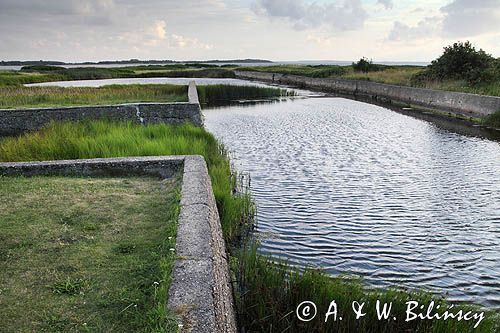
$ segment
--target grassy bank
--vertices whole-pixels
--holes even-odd
[[[416,75],[424,71],[426,67],[410,66],[391,66],[377,65],[380,70],[365,73],[363,72],[357,72],[350,66],[340,66],[330,65],[318,66],[296,65],[281,65],[277,66],[251,67],[243,67],[237,70],[260,71],[274,73],[299,75],[303,76],[325,78],[338,78],[360,80],[366,80],[383,83],[418,87],[441,90],[462,92],[494,96],[500,96],[500,78],[492,82],[484,83],[471,84],[463,80],[445,80],[441,81],[433,80],[428,80],[417,82],[414,79]]]
[[[301,272],[283,263],[278,263],[268,258],[258,255],[255,247],[248,251],[242,251],[237,262],[233,260],[234,270],[239,272],[238,305],[240,326],[244,327],[244,332],[367,332],[393,333],[406,332],[482,332],[487,333],[500,332],[500,315],[494,311],[486,311],[478,327],[474,328],[478,320],[419,320],[406,321],[407,301],[417,301],[419,305],[415,313],[426,313],[428,305],[435,301],[434,313],[444,314],[451,304],[444,299],[434,296],[429,293],[394,289],[380,289],[368,290],[361,280],[344,277],[333,278],[318,270],[308,269]],[[317,306],[317,315],[313,320],[306,322],[299,320],[295,310],[303,301],[311,301]],[[379,320],[376,309],[377,299],[383,304],[392,304],[389,319]],[[455,314],[461,309],[464,313],[471,311],[478,313],[482,312],[481,308],[471,305],[458,305],[449,310]],[[352,301],[365,304],[363,310],[366,315],[357,319],[352,308]],[[336,301],[338,313],[336,319],[333,314],[325,320],[332,301]],[[426,309],[419,309],[422,304]]]
[[[187,90],[186,86],[162,84],[148,85],[140,85],[113,85],[94,88],[92,87],[71,87],[67,88],[61,87],[6,87],[0,88],[0,108],[40,107],[51,106],[92,105],[117,104],[139,102],[187,102]]]
[[[173,332],[178,327],[174,315],[167,310],[166,304],[175,254],[170,249],[175,247],[176,227],[180,195],[178,178],[161,183],[149,178],[99,179],[52,177],[20,178],[0,176],[0,255],[2,266],[0,273],[0,328],[5,332]]]
[[[215,197],[220,214],[223,231],[227,240],[234,240],[240,233],[240,229],[252,215],[253,205],[248,195],[233,195],[233,191],[237,184],[237,176],[231,172],[230,164],[222,147],[214,137],[203,129],[192,125],[174,126],[164,124],[143,126],[130,123],[114,123],[102,121],[95,121],[86,123],[55,123],[41,131],[24,135],[18,138],[6,139],[0,142],[0,161],[15,161],[48,160],[142,156],[177,155],[201,155],[205,157],[211,178]]]

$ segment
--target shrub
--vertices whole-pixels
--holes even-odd
[[[369,72],[378,71],[381,69],[378,65],[374,64],[373,63],[371,59],[370,60],[364,57],[357,62],[353,62],[352,65],[354,71],[362,72],[366,73]]]
[[[446,80],[465,80],[471,84],[478,84],[484,82],[490,82],[495,80],[500,72],[497,60],[481,49],[477,50],[469,41],[464,42],[458,42],[444,48],[443,54],[429,65],[425,71],[414,77],[414,81],[419,82],[433,80],[441,81]]]

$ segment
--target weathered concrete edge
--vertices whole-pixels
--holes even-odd
[[[152,176],[164,179],[183,171],[181,207],[178,225],[176,252],[178,257],[175,264],[169,295],[168,306],[177,314],[184,331],[193,332],[237,332],[236,319],[225,245],[217,209],[205,160],[202,156],[180,156],[141,157],[53,161],[41,162],[28,162],[0,163],[0,176],[48,176],[52,175],[67,176]]]
[[[178,124],[189,122],[197,126],[203,127],[203,118],[197,92],[196,86],[193,80],[187,88],[188,90],[188,102],[166,103],[137,103],[110,105],[79,106],[37,108],[0,109],[0,136],[18,135],[27,132],[39,130],[47,125],[52,121],[68,121],[93,120],[104,119],[118,121],[131,121],[142,124],[155,124],[159,123]]]
[[[198,104],[199,107],[199,98],[195,81],[190,81],[188,87],[188,102],[191,104]]]
[[[174,270],[174,279],[169,292],[169,306],[177,313],[183,326],[183,331],[190,332],[237,332],[236,318],[226,250],[216,203],[206,163],[202,156],[185,156],[184,167],[181,208],[177,238],[176,250],[178,258]]]
[[[285,84],[307,88],[324,90],[358,96],[370,97],[384,101],[390,101],[406,103],[410,105],[415,105],[433,110],[450,112],[460,116],[473,117],[483,117],[500,110],[500,97],[479,95],[466,93],[444,91],[387,84],[368,81],[330,78],[313,78],[301,76],[249,71],[235,71],[236,78],[249,79]]]

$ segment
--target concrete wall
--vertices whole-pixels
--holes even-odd
[[[462,115],[474,117],[483,117],[500,110],[500,97],[484,96],[472,94],[417,88],[385,84],[368,81],[339,79],[327,78],[328,79],[316,78],[311,78],[302,76],[244,71],[236,71],[236,77],[243,79],[248,79],[272,82],[306,88],[370,97],[383,100],[402,102],[407,104],[421,106],[426,108],[456,113]]]
[[[56,107],[50,108],[6,109],[0,109],[0,136],[17,135],[26,132],[38,130],[46,126],[52,121],[71,121],[104,119],[118,121],[132,121],[145,124],[165,123],[172,124],[178,124],[186,122],[190,122],[198,126],[203,126],[202,115],[195,84],[191,82],[188,88],[189,103],[146,103],[94,106]]]
[[[60,161],[8,163],[0,163],[0,176],[38,176],[42,175],[77,176],[95,177],[100,176],[151,176],[163,179],[182,173],[183,177],[181,207],[178,224],[176,251],[178,257],[175,264],[169,295],[168,305],[177,315],[183,332],[212,332],[233,333],[237,331],[234,305],[225,245],[216,205],[206,164],[202,156],[168,156],[158,157],[120,158]]]

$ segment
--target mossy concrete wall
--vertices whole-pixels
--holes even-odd
[[[470,117],[483,117],[500,110],[500,97],[486,96],[464,93],[417,88],[379,83],[369,81],[326,78],[315,78],[293,75],[289,75],[251,71],[236,71],[235,73],[238,78],[264,81],[295,86],[303,88],[317,89],[334,92],[374,98],[384,101],[395,101],[423,107],[436,110],[445,111]]]
[[[0,109],[0,136],[10,136],[38,130],[46,126],[53,121],[67,121],[98,120],[103,119],[115,121],[131,121],[144,124],[153,124],[157,123],[178,124],[189,122],[199,126],[203,126],[203,122],[202,115],[195,84],[191,82],[188,88],[188,94],[189,102],[185,103],[141,103],[114,105],[92,106],[79,106],[44,108],[4,109]]]

